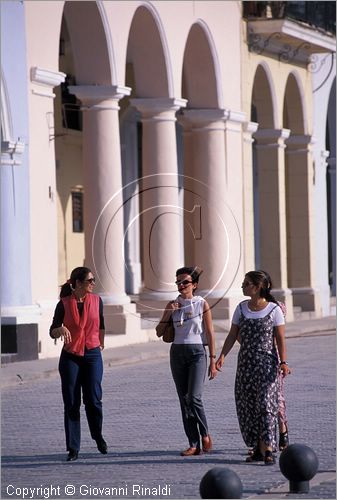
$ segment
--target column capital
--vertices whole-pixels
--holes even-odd
[[[227,109],[212,108],[210,109],[188,109],[183,112],[183,117],[190,122],[193,129],[206,129],[210,130],[213,129],[228,130],[237,132],[241,130],[242,123],[245,121],[246,115],[245,113],[239,111],[235,111]]]
[[[290,135],[291,130],[287,129],[258,129],[253,136],[257,143],[256,147],[260,149],[267,148],[279,148],[284,149],[286,146],[285,141]]]
[[[66,74],[62,72],[54,71],[37,67],[32,67],[30,71],[30,79],[32,83],[37,85],[38,89],[33,88],[31,93],[45,97],[54,98],[55,94],[52,92],[52,88],[59,85],[65,81]],[[45,89],[41,89],[42,86]]]
[[[285,143],[287,147],[287,152],[288,154],[308,152],[315,142],[315,140],[312,140],[312,136],[310,135],[295,135],[291,134],[290,137],[286,139]]]
[[[186,123],[190,123],[193,129],[213,129],[215,128],[223,130],[225,129],[224,122],[229,116],[229,111],[224,109],[213,108],[215,109],[190,109],[184,110],[183,115],[186,121]]]
[[[247,122],[243,122],[243,138],[245,143],[249,143],[250,144],[254,142],[253,134],[255,134],[258,128],[259,124],[255,122],[250,122],[245,121]]]
[[[185,107],[188,101],[184,99],[172,98],[135,98],[130,100],[131,105],[135,107],[142,115],[142,121],[156,120],[158,121],[165,120],[163,121],[171,120],[176,121],[175,113],[181,108]]]
[[[246,119],[246,115],[245,113],[240,111],[228,110],[228,115],[226,119],[225,120],[225,130],[229,132],[241,133],[242,129],[242,126]]]
[[[119,110],[118,101],[131,93],[131,88],[115,85],[111,86],[95,85],[79,85],[68,87],[70,93],[76,96],[83,104],[83,110],[88,110],[92,109],[95,110],[110,109]]]

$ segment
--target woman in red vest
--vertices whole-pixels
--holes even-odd
[[[61,287],[60,298],[55,310],[52,324],[50,328],[50,336],[55,339],[61,338],[64,343],[60,356],[59,367],[64,405],[64,422],[67,448],[68,454],[67,461],[73,461],[77,459],[80,448],[80,418],[81,392],[83,392],[83,400],[91,436],[96,442],[98,450],[103,454],[107,454],[108,448],[102,434],[103,413],[102,408],[102,387],[103,365],[101,352],[104,347],[104,337],[105,331],[102,300],[99,296],[92,293],[95,285],[95,278],[89,268],[83,267],[77,267],[72,272],[69,280]]]

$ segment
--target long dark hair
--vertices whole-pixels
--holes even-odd
[[[271,293],[272,283],[270,275],[266,271],[262,270],[258,270],[256,271],[249,271],[246,275],[252,282],[256,287],[261,285],[260,292],[260,297],[265,298],[268,302],[272,302],[278,305],[278,301],[275,298]]]
[[[60,297],[61,298],[71,295],[73,289],[75,289],[76,285],[76,281],[84,282],[88,275],[91,271],[89,268],[85,267],[77,267],[71,272],[70,279],[65,283],[61,286]]]

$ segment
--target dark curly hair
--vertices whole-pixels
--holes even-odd
[[[196,266],[192,266],[194,267],[184,267],[177,269],[176,273],[176,277],[181,274],[186,274],[190,275],[192,279],[192,283],[197,283],[199,282],[199,278],[203,271],[200,267]]]

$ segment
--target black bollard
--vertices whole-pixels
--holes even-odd
[[[216,468],[211,469],[205,474],[201,480],[199,488],[201,498],[206,499],[240,499],[243,491],[242,483],[238,475],[232,470],[225,468],[216,467]]]
[[[282,451],[279,460],[279,464],[281,472],[289,481],[290,493],[309,493],[309,480],[314,477],[318,469],[318,459],[314,451],[309,447],[305,445],[296,443],[290,445]]]

